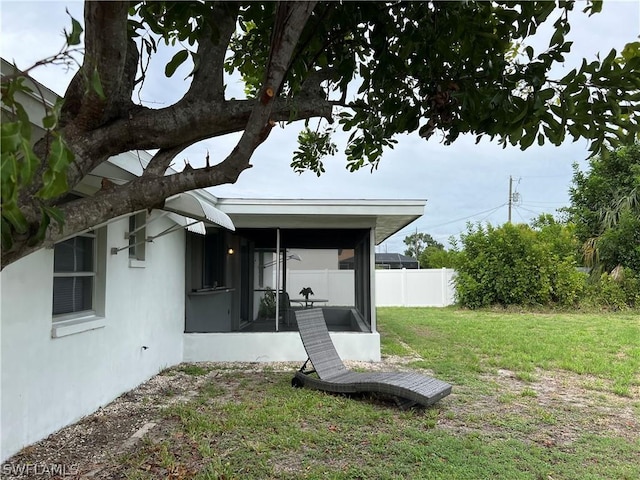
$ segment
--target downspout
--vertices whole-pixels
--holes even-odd
[[[370,229],[369,248],[369,271],[370,279],[369,283],[370,293],[369,291],[371,313],[370,317],[371,321],[371,329],[372,333],[377,332],[376,302],[375,295],[376,285],[375,281],[376,277],[375,250],[375,227]]]

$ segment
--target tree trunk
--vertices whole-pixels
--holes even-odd
[[[223,98],[222,71],[226,46],[235,28],[237,9],[220,11],[218,44],[212,43],[211,36],[205,36],[199,47],[203,65],[197,73],[187,94],[173,106],[157,110],[134,105],[130,100],[133,91],[132,66],[137,63],[138,53],[126,36],[128,2],[87,2],[85,8],[86,52],[84,64],[71,83],[65,97],[60,132],[76,158],[66,173],[70,188],[78,185],[89,172],[113,155],[138,149],[159,149],[143,176],[124,185],[103,189],[94,196],[64,203],[59,199],[51,199],[45,204],[60,208],[65,220],[61,231],[56,224],[49,227],[45,241],[34,242],[33,238],[41,220],[40,201],[33,196],[42,187],[42,181],[36,182],[20,196],[20,206],[30,225],[29,233],[21,237],[14,235],[12,250],[2,252],[2,268],[33,251],[122,215],[146,208],[150,209],[162,205],[167,197],[189,190],[235,182],[242,171],[251,167],[249,161],[254,151],[268,136],[275,122],[296,119],[302,119],[320,116],[331,117],[332,104],[325,99],[308,95],[301,101],[279,100],[274,92],[280,91],[299,37],[314,7],[315,2],[286,2],[278,4],[269,57],[262,88],[255,100],[227,100]],[[218,164],[196,169],[188,168],[181,172],[166,176],[165,172],[174,157],[186,147],[200,140],[243,130],[243,135],[230,155]],[[98,72],[106,98],[100,98],[87,82],[94,70]],[[46,157],[48,141],[44,139],[35,147],[41,158]]]

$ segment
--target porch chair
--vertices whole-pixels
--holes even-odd
[[[291,304],[290,298],[288,292],[279,292],[279,303],[280,317],[284,322],[286,326],[290,326],[293,321],[293,310]]]
[[[300,388],[305,387],[335,393],[348,394],[370,392],[392,397],[400,408],[406,409],[416,405],[429,406],[451,393],[452,386],[446,382],[417,373],[401,372],[355,372],[346,368],[338,354],[328,332],[322,309],[295,310],[296,318],[301,338],[309,357],[292,379],[292,386]],[[307,369],[310,361],[313,368]]]

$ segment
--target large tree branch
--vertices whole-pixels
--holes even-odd
[[[159,150],[153,157],[145,169],[144,168],[143,176],[163,176],[173,160],[178,154],[192,144],[190,143],[184,143],[171,148],[163,149]]]
[[[73,132],[63,133],[76,157],[77,167],[68,171],[68,185],[76,185],[87,174],[110,156],[133,150],[171,149],[177,146],[194,143],[198,141],[244,130],[249,125],[251,113],[256,105],[261,105],[258,100],[231,100],[233,101],[207,103],[193,102],[182,102],[162,110],[141,109],[128,117],[122,118],[82,136],[74,136]],[[334,103],[314,96],[303,96],[300,100],[279,99],[269,103],[273,104],[265,123],[269,120],[276,122],[322,117],[330,119]]]
[[[90,171],[109,157],[109,152],[93,149],[89,133],[113,118],[129,114],[133,107],[131,97],[134,85],[139,52],[133,39],[128,39],[127,28],[128,2],[85,2],[85,53],[83,65],[73,78],[66,92],[60,118],[60,126],[61,132],[75,156],[75,160],[67,168],[68,185],[72,188]],[[48,157],[51,137],[47,135],[34,146],[34,152],[41,160]],[[41,182],[35,182],[21,193],[21,202],[25,203],[41,188]],[[43,161],[35,178],[41,178],[47,163]],[[95,87],[98,78],[104,96],[100,95]]]
[[[82,212],[82,217],[77,220],[80,231],[107,219],[146,207],[159,204],[172,195],[194,189],[235,182],[242,171],[250,167],[249,160],[256,148],[268,135],[272,126],[270,119],[274,104],[273,97],[282,82],[299,36],[314,6],[313,2],[286,2],[278,5],[270,58],[265,77],[265,81],[260,93],[261,100],[254,103],[243,134],[237,145],[225,160],[217,165],[194,170],[188,169],[176,174],[164,177],[145,175],[127,184],[99,194],[94,198],[78,200],[66,208],[62,206],[65,218],[72,219],[74,210]],[[93,205],[95,212],[90,211]]]
[[[241,138],[235,148],[225,160],[216,166],[196,170],[188,169],[180,173],[168,176],[144,175],[126,185],[113,187],[109,190],[100,192],[93,197],[73,201],[60,207],[65,217],[65,224],[61,232],[50,227],[48,233],[51,242],[87,229],[121,215],[160,204],[169,196],[189,190],[235,181],[242,171],[250,167],[249,160],[255,150],[268,136],[273,125],[272,113],[275,103],[275,95],[283,81],[290,61],[300,34],[314,7],[316,2],[285,2],[278,5],[269,61],[265,74],[265,80],[260,92],[259,101],[254,101]],[[2,260],[3,267],[40,247],[42,245],[28,245],[26,240],[10,252],[3,251]],[[169,156],[157,161],[157,168],[163,166]]]
[[[199,51],[201,62],[195,73],[190,89],[183,99],[173,106],[158,110],[131,106],[128,111],[123,109],[105,125],[80,135],[75,121],[64,128],[63,135],[77,158],[67,171],[67,183],[73,188],[92,170],[110,156],[126,151],[140,149],[160,149],[171,151],[177,147],[188,145],[204,139],[244,130],[253,123],[250,117],[256,104],[256,100],[224,101],[223,64],[227,46],[235,27],[237,7],[219,6],[212,9],[217,21],[218,35],[212,37],[210,31],[202,36]],[[331,119],[332,105],[314,91],[307,96],[301,91],[301,101],[281,99],[272,103],[271,112],[263,122],[263,126],[270,121],[285,121],[322,116]],[[296,43],[286,45],[291,39],[283,34],[282,25],[286,24],[289,29],[294,22],[300,21],[293,4],[277,7],[281,25],[274,29],[270,61],[278,59],[273,55],[285,45],[294,51]],[[265,70],[271,72],[279,68],[280,86],[291,60],[289,56],[280,67],[278,61]],[[125,81],[129,93],[118,94],[120,105],[125,97],[129,103],[133,82],[132,78]],[[298,27],[301,31],[313,8],[313,4],[306,4],[304,22]],[[126,62],[125,74],[132,60],[137,60],[137,51],[134,44],[132,52],[136,54]],[[274,80],[268,80],[266,84],[274,84]]]
[[[230,40],[235,30],[239,4],[217,3],[212,8],[210,18],[205,18],[205,24],[199,40],[197,55],[200,63],[196,67],[190,87],[185,96],[186,99],[193,100],[200,102],[224,101],[224,63]]]
[[[70,124],[79,131],[89,131],[101,125],[117,112],[117,105],[130,101],[133,85],[132,80],[137,62],[137,49],[134,42],[129,40],[127,30],[127,21],[129,2],[117,2],[85,2],[85,53],[83,65],[74,77],[65,95],[65,102],[62,113],[62,124]],[[95,78],[99,79],[104,96],[99,95],[94,86]]]
[[[239,173],[250,166],[249,161],[257,146],[265,140],[273,127],[274,121],[271,117],[276,93],[280,90],[300,36],[317,2],[279,2],[276,9],[276,15],[272,35],[269,58],[265,74],[265,80],[258,96],[259,101],[255,102],[242,136],[234,149],[221,165],[221,168],[228,168],[232,171]]]

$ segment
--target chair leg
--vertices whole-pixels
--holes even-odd
[[[396,396],[393,396],[394,400],[397,406],[402,410],[407,410],[417,405],[417,402],[404,398]]]

